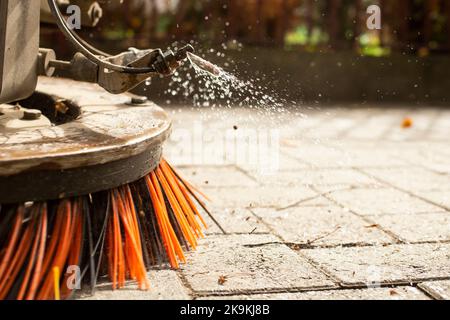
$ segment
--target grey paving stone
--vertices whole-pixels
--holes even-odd
[[[449,158],[445,157],[443,158],[432,160],[428,160],[421,162],[422,165],[428,169],[432,170],[438,173],[439,174],[445,174],[450,175],[450,167]]]
[[[299,205],[303,207],[322,207],[333,206],[335,205],[332,201],[321,195],[319,195],[311,199],[305,200],[307,201],[302,201],[299,203],[295,205]],[[284,206],[279,206],[280,209],[285,209],[289,206],[282,207]],[[288,207],[293,207],[292,206],[292,205]]]
[[[444,141],[437,142],[433,141],[426,141],[427,148],[431,150],[433,153],[442,155],[443,156],[448,158],[449,156],[450,158],[450,151],[448,147],[448,143],[447,139],[444,139]]]
[[[178,171],[182,177],[194,185],[201,188],[208,187],[232,187],[236,186],[247,187],[254,187],[258,185],[256,181],[250,178],[244,173],[233,166],[217,167],[209,167],[205,166],[203,167],[184,167],[178,168]]]
[[[442,150],[445,150],[446,146],[441,146],[439,152],[432,147],[424,146],[420,145],[419,147],[414,148],[402,147],[398,149],[398,156],[410,163],[417,166],[421,166],[425,167],[430,170],[439,173],[450,174],[450,157],[442,152]]]
[[[246,171],[252,174],[258,174],[262,176],[270,176],[268,177],[276,176],[280,172],[298,170],[306,169],[311,168],[311,166],[299,160],[289,156],[285,155],[280,152],[278,155],[277,163],[273,164],[273,168],[269,172],[265,172],[261,170],[261,166],[257,164],[249,164],[241,163],[238,165],[241,169]]]
[[[222,234],[224,233],[217,223],[210,217],[210,215],[202,210],[201,213],[202,217],[204,220],[207,226],[208,227],[204,230],[204,234],[206,235],[215,234]],[[207,209],[211,211],[213,209],[210,207]]]
[[[327,195],[341,205],[361,215],[367,216],[371,215],[394,214],[432,213],[444,211],[443,209],[439,207],[426,202],[418,198],[412,196],[404,192],[399,191],[395,189],[382,188],[376,189],[366,188],[346,189],[333,191],[333,188],[328,188],[318,187],[319,190],[323,192],[331,192]]]
[[[422,110],[412,111],[408,112],[406,111],[393,127],[386,139],[398,141],[415,140],[422,137],[427,134],[430,127],[434,121],[434,117],[436,116],[436,110]],[[407,129],[402,127],[403,119],[407,118],[406,117],[412,118],[413,122],[413,126]]]
[[[437,118],[430,131],[428,138],[431,139],[442,139],[446,140],[450,134],[450,121],[448,117],[448,112],[444,112],[446,113],[441,114],[441,116]]]
[[[450,280],[444,280],[446,281],[441,281],[427,282],[419,284],[419,287],[424,290],[436,299],[445,300],[450,300]]]
[[[187,147],[183,147],[183,145],[174,145],[169,147],[165,147],[164,152],[164,156],[167,161],[173,166],[177,167],[198,166],[204,165],[207,166],[222,166],[233,165],[234,163],[230,161],[228,163],[222,154],[218,153],[211,156],[206,156],[201,152],[196,150],[192,150]]]
[[[377,140],[385,136],[388,131],[392,128],[393,123],[398,121],[398,118],[393,118],[391,114],[387,114],[384,112],[380,112],[379,114],[369,115],[371,116],[366,115],[366,121],[362,122],[357,126],[348,132],[345,138],[348,139],[373,140]]]
[[[215,207],[236,209],[234,208],[278,207],[283,207],[288,206],[303,200],[311,200],[318,194],[307,187],[299,186],[294,188],[281,186],[260,186],[249,188],[244,187],[222,188],[204,188],[205,193],[211,198],[211,205]]]
[[[91,296],[87,293],[80,294],[78,299],[83,300],[189,300],[191,298],[187,290],[183,285],[175,271],[169,270],[155,270],[149,272],[149,278],[151,286],[151,289],[147,291],[142,291],[138,289],[137,285],[132,282],[128,283],[125,288],[112,292],[110,284],[100,284],[95,295]]]
[[[401,159],[394,157],[395,149],[389,148],[382,148],[377,146],[373,147],[355,147],[351,145],[347,145],[347,141],[344,140],[338,143],[321,142],[311,145],[305,144],[295,149],[282,149],[288,154],[316,167],[323,168],[340,168],[363,167],[393,167],[407,165],[408,163]]]
[[[390,231],[397,235],[400,239],[406,242],[420,242],[443,241],[450,241],[450,213],[444,212],[445,213],[425,214],[406,214],[386,215],[372,218],[374,221],[386,230]]]
[[[450,210],[450,191],[434,191],[430,192],[424,191],[418,191],[420,192],[415,192],[417,195],[432,202],[436,204],[444,207],[448,210]]]
[[[300,170],[285,172],[280,172],[276,175],[268,177],[253,175],[261,184],[276,185],[286,185],[290,186],[307,185],[351,185],[356,186],[375,185],[379,185],[380,183],[353,169],[320,169],[314,170],[308,169],[310,170]]]
[[[319,291],[312,291],[296,293],[280,293],[268,294],[246,295],[232,296],[210,297],[206,297],[198,300],[280,300],[431,300],[428,296],[415,287],[395,287],[391,288],[378,288],[356,289],[331,290]]]
[[[334,116],[330,119],[321,123],[312,130],[307,131],[304,136],[312,138],[320,137],[321,139],[325,139],[329,138],[331,139],[341,135],[349,130],[357,124],[356,120],[360,120],[350,116],[347,114],[342,117],[338,116]]]
[[[211,213],[220,226],[221,226],[226,233],[268,233],[270,232],[266,225],[253,215],[251,211],[247,209],[234,209],[212,208]]]
[[[439,174],[423,168],[412,167],[410,168],[380,169],[364,169],[365,172],[403,190],[407,190],[412,192],[423,191],[450,191],[450,175],[444,174]]]
[[[356,167],[393,167],[402,166],[407,164],[407,162],[401,159],[394,157],[396,151],[391,149],[377,148],[349,148],[343,142],[342,148],[343,152],[348,155],[347,166]]]
[[[337,148],[327,146],[319,142],[316,144],[305,143],[295,148],[282,148],[282,150],[291,156],[301,160],[315,167],[329,168],[348,167],[351,159],[351,155]]]
[[[340,207],[335,206],[333,207],[298,207],[280,211],[275,209],[251,209],[254,213],[263,219],[263,221],[271,227],[277,235],[281,236],[284,240],[291,243],[312,245],[317,246],[327,246],[353,244],[371,244],[392,243],[393,239],[376,227],[370,225],[362,219]]]
[[[380,283],[390,284],[393,283],[401,283],[422,282],[431,279],[438,279],[446,277],[450,274],[450,244],[440,243],[436,244],[393,245],[387,246],[341,248],[325,249],[303,250],[302,253],[316,262],[347,285],[351,284],[366,285],[376,285]]]
[[[269,289],[324,287],[333,287],[334,283],[323,274],[312,266],[308,262],[286,246],[278,243],[278,239],[271,235],[227,235],[225,236],[212,236],[203,241],[195,253],[189,255],[188,264],[182,267],[182,272],[192,288],[198,293],[219,292],[241,293],[250,291],[258,293]]]

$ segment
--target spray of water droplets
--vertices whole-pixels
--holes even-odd
[[[166,93],[168,97],[183,97],[186,99],[192,99],[194,107],[200,108],[204,107],[212,109],[243,107],[254,110],[255,115],[270,117],[274,120],[283,114],[291,112],[285,108],[287,101],[265,85],[260,84],[261,79],[257,78],[252,80],[243,80],[219,67],[195,55],[189,55],[189,63],[175,73],[172,78]]]

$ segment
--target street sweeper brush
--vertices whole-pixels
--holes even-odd
[[[128,279],[136,280],[141,290],[148,290],[151,286],[146,275],[150,267],[167,264],[174,268],[186,262],[185,251],[195,249],[206,225],[200,214],[200,209],[205,209],[205,196],[178,175],[162,156],[162,146],[171,131],[171,122],[163,110],[144,99],[125,94],[115,95],[103,92],[97,85],[59,79],[41,78],[36,93],[18,105],[0,105],[0,299],[67,299],[73,297],[82,284],[95,288],[98,278],[104,275],[108,275],[114,289],[120,289]]]

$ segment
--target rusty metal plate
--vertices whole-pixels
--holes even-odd
[[[0,131],[0,175],[5,176],[41,167],[60,169],[66,169],[105,163],[129,157],[141,153],[153,145],[162,143],[167,139],[171,128],[171,123],[170,119],[163,109],[150,102],[144,105],[136,106],[129,106],[130,95],[115,95],[109,94],[96,85],[62,79],[40,78],[37,90],[55,96],[71,100],[81,107],[82,115],[80,119],[59,126],[7,131]]]
[[[129,105],[131,95],[114,95],[107,93],[97,85],[77,82],[64,79],[40,78],[37,91],[68,100],[81,107],[82,116],[78,119],[58,126],[46,126],[12,130],[0,127],[0,195],[0,203],[15,201],[19,199],[24,200],[20,194],[27,194],[27,200],[58,198],[70,195],[85,194],[106,189],[136,180],[154,169],[161,157],[162,145],[171,132],[171,122],[168,116],[161,108],[150,102],[140,105]],[[37,189],[45,188],[55,183],[59,185],[48,192],[39,192],[35,195]],[[26,193],[24,184],[35,185]],[[75,188],[77,177],[80,185]],[[75,193],[72,189],[79,189]]]

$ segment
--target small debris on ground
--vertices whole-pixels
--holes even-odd
[[[311,245],[318,241],[328,237],[332,235],[338,231],[342,228],[341,226],[337,226],[334,230],[327,233],[312,240],[308,240],[307,243],[309,245]]]
[[[389,291],[389,294],[392,296],[400,295],[399,294],[396,290],[392,289]]]
[[[407,118],[404,119],[402,123],[402,128],[407,129],[407,128],[411,128],[413,126],[413,122],[412,118],[407,117]]]
[[[218,284],[222,286],[227,282],[228,278],[227,276],[220,276],[218,280]]]

